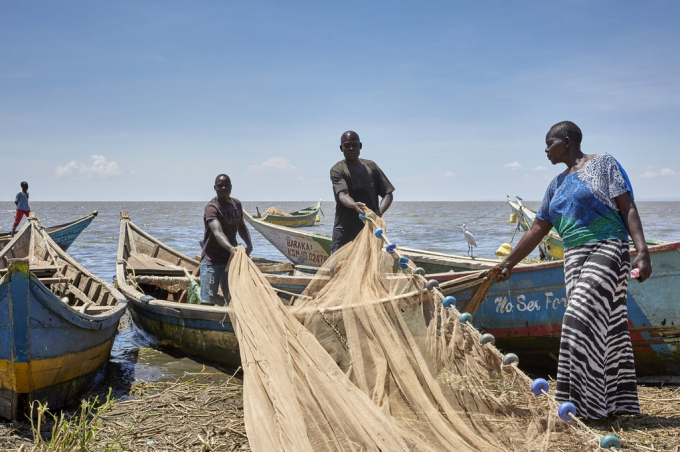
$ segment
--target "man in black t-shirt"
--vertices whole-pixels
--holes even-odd
[[[246,245],[246,252],[249,256],[253,249],[249,232],[243,219],[243,209],[240,201],[230,196],[232,188],[230,178],[224,174],[220,174],[215,180],[214,188],[217,196],[208,203],[204,210],[204,237],[201,258],[200,272],[201,280],[201,304],[212,305],[216,303],[225,304],[228,293],[228,276],[226,270],[229,258],[238,244],[236,238],[237,232]],[[222,288],[225,299],[218,295],[218,286]]]
[[[330,173],[336,204],[336,211],[333,231],[331,253],[335,251],[355,238],[363,227],[363,223],[357,216],[368,208],[380,216],[388,209],[393,199],[392,193],[395,189],[377,164],[369,160],[359,159],[362,144],[357,133],[352,131],[347,131],[341,135],[340,149],[346,157],[331,168]]]

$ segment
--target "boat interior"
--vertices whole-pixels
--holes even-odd
[[[32,217],[7,245],[0,252],[0,275],[4,281],[9,271],[10,265],[18,260],[27,262],[31,273],[49,290],[60,300],[72,308],[82,313],[94,316],[104,314],[115,306],[119,301],[103,281],[88,272],[79,264],[62,251],[49,237],[43,227]]]

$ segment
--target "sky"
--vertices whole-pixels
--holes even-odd
[[[376,161],[396,188],[395,201],[505,200],[506,194],[539,201],[551,179],[566,167],[551,165],[544,152],[546,131],[558,121],[572,120],[582,128],[584,153],[611,153],[629,174],[637,199],[680,199],[680,151],[677,137],[680,120],[680,2],[593,0],[552,2],[538,1],[285,1],[20,1],[0,0],[0,200],[13,200],[23,179],[29,182],[32,201],[208,201],[213,195],[214,177],[223,172],[232,177],[233,196],[244,201],[333,200],[328,170],[343,157],[338,144],[343,131],[356,130],[363,143],[362,158]]]

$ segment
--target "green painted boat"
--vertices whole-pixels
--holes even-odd
[[[253,218],[257,218],[262,221],[278,225],[290,227],[297,227],[312,226],[319,221],[319,214],[322,213],[321,208],[321,201],[319,201],[311,206],[291,212],[285,215],[266,214],[262,216],[259,211],[259,208],[256,208],[258,214]]]

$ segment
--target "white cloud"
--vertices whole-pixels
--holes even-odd
[[[450,171],[447,171],[444,175],[445,178],[452,178],[457,176],[457,174]]]
[[[668,168],[663,168],[657,172],[653,170],[653,167],[649,166],[645,172],[639,175],[640,178],[651,179],[659,177],[672,177],[678,175],[679,173],[672,169]]]
[[[116,162],[108,162],[106,158],[101,155],[95,154],[91,156],[92,162],[90,166],[87,165],[81,162],[72,161],[63,166],[58,165],[55,172],[57,177],[71,177],[80,176],[89,179],[97,178],[98,179],[102,179],[119,175],[120,173]]]
[[[279,157],[274,157],[267,160],[260,164],[256,165],[248,165],[248,171],[252,173],[273,173],[286,172],[297,171],[297,167],[291,164],[288,159]]]
[[[536,171],[543,171],[547,169],[546,167],[542,166],[538,166],[533,169]]]
[[[514,162],[504,165],[507,168],[509,168],[513,170],[513,171],[516,170],[520,169],[522,166],[521,164],[515,161],[516,162]]]

